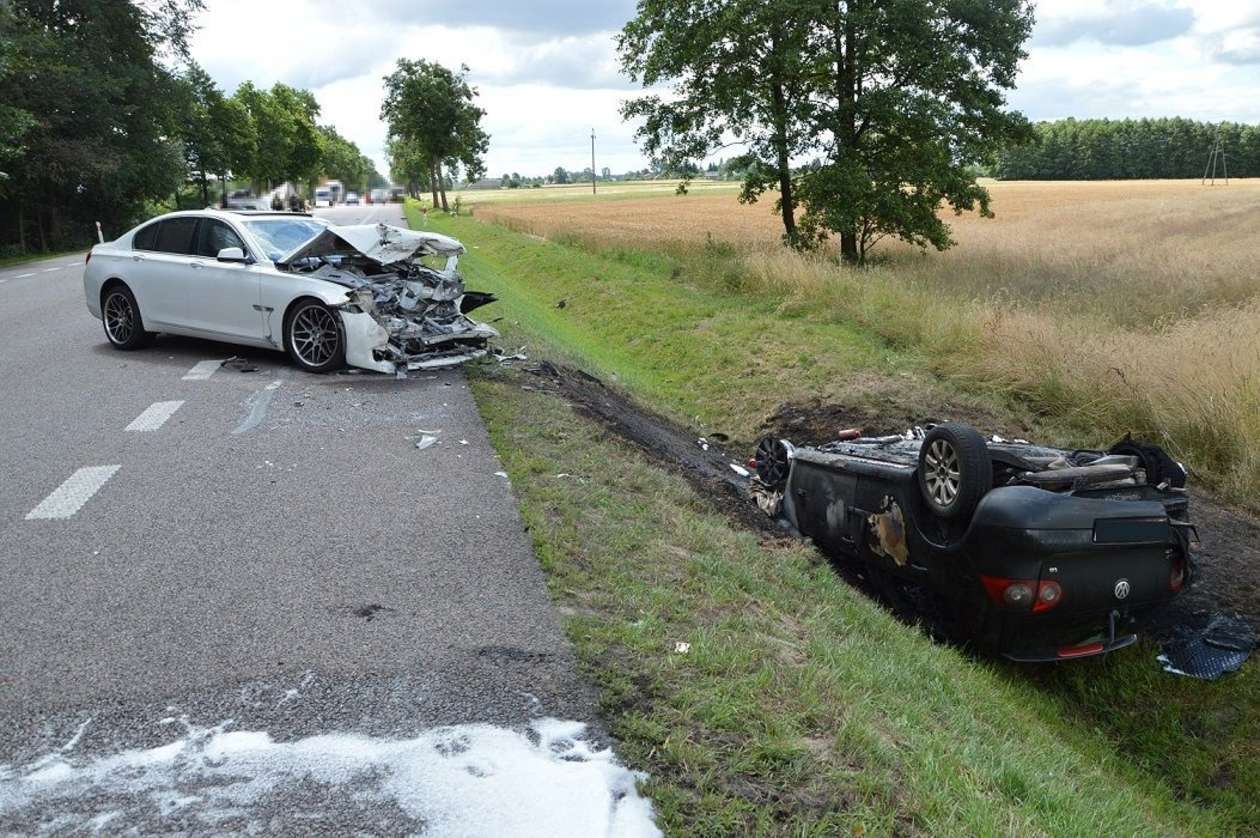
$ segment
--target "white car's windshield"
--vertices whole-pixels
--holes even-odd
[[[263,244],[269,259],[275,261],[324,230],[328,225],[324,222],[316,219],[303,217],[299,218],[271,217],[251,219],[242,222],[251,234]]]

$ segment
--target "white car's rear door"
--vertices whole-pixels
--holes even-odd
[[[185,287],[189,270],[188,266],[198,219],[191,216],[164,219],[149,227],[156,227],[153,235],[147,235],[148,228],[143,229],[136,234],[129,264],[123,274],[136,299],[147,328],[158,330],[167,327],[182,328],[186,326]]]

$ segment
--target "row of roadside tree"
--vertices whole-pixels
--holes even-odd
[[[0,236],[0,255],[78,247],[90,241],[98,220],[109,234],[118,234],[153,211],[218,203],[232,181],[258,193],[286,181],[308,188],[321,177],[340,179],[350,190],[386,184],[359,149],[329,126],[318,124],[320,108],[312,93],[278,83],[267,90],[245,81],[229,96],[189,56],[187,41],[201,0],[178,0],[149,4],[130,2],[50,3],[39,0],[0,1]]]
[[[1153,119],[1069,119],[1035,124],[1033,141],[1000,152],[993,174],[1004,179],[1058,180],[1200,178],[1205,174],[1211,150],[1219,137],[1230,177],[1260,177],[1260,126],[1234,123],[1205,123],[1182,118]],[[1218,162],[1216,177],[1222,176],[1225,166]]]

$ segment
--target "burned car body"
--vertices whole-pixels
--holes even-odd
[[[864,438],[850,432],[849,438],[814,447],[793,447],[790,442],[766,437],[757,446],[755,492],[763,509],[782,518],[825,551],[880,577],[923,587],[944,604],[959,636],[1017,661],[1052,661],[1107,653],[1135,642],[1136,636],[1130,629],[1137,616],[1174,598],[1191,577],[1191,538],[1184,469],[1156,447],[1123,440],[1109,451],[1069,451],[983,436],[965,424],[947,423],[888,437]]]
[[[297,365],[310,372],[327,372],[348,365],[389,374],[450,366],[484,355],[497,330],[469,318],[467,313],[494,300],[491,294],[465,292],[456,264],[464,249],[458,241],[438,234],[383,225],[340,226],[300,213],[203,210],[171,213],[150,220],[113,241],[97,244],[89,253],[83,277],[86,306],[102,323],[110,344],[120,350],[138,349],[162,332],[286,351]]]

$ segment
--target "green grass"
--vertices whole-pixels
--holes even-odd
[[[791,313],[774,297],[724,292],[711,276],[697,282],[672,258],[630,251],[600,257],[564,243],[547,242],[468,218],[432,215],[427,223],[466,242],[470,252],[460,263],[472,287],[498,294],[505,342],[519,341],[574,362],[632,391],[650,405],[703,433],[718,430],[744,441],[752,439],[765,417],[786,400],[863,398],[875,380],[892,381],[905,399],[912,394],[939,401],[958,398],[914,375],[913,355],[827,314]],[[413,204],[406,209],[413,225],[424,224]],[[887,392],[887,384],[873,388]]]
[[[874,832],[1096,834],[1247,833],[1260,828],[1260,681],[1254,666],[1215,685],[1175,678],[1159,671],[1149,642],[1110,657],[1059,667],[1018,667],[966,660],[951,649],[936,647],[843,584],[813,552],[799,545],[767,545],[731,528],[686,487],[548,397],[529,394],[492,371],[474,378],[474,390],[519,495],[554,597],[566,610],[569,635],[604,696],[606,714],[631,763],[652,773],[651,792],[665,823],[678,833],[829,834],[859,826]],[[565,359],[619,384],[647,405],[701,429],[719,428],[746,439],[769,407],[793,398],[847,396],[882,387],[903,399],[966,398],[926,379],[921,359],[855,325],[800,313],[749,294],[721,294],[708,275],[700,282],[678,273],[678,261],[632,253],[594,254],[466,219],[434,216],[430,224],[465,241],[470,253],[460,262],[470,287],[497,292],[505,342],[528,342],[532,356]],[[671,654],[677,639],[693,644],[687,656]]]
[[[81,250],[62,250],[46,252],[31,252],[21,255],[15,255],[0,257],[0,268],[11,268],[33,262],[61,257],[68,255],[81,253]]]

